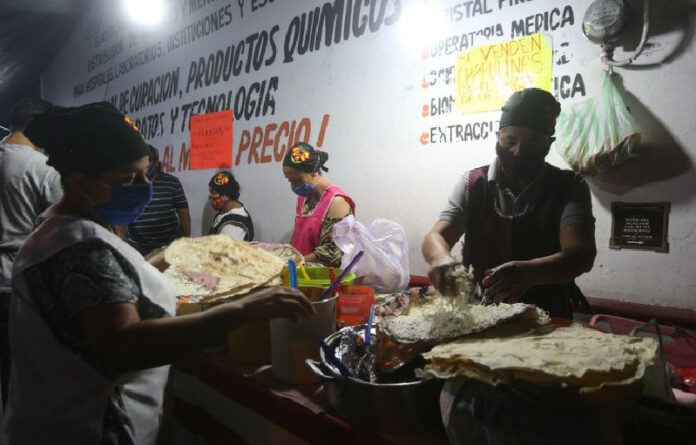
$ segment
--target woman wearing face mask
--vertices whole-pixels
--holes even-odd
[[[213,224],[208,234],[223,234],[244,241],[253,241],[254,235],[253,222],[248,212],[242,203],[238,201],[240,194],[240,187],[232,173],[225,171],[221,171],[213,176],[209,183],[209,201],[212,207],[218,212],[214,219]]]
[[[308,143],[298,143],[288,150],[283,160],[283,173],[290,183],[292,191],[298,195],[292,245],[303,254],[306,262],[336,267],[341,265],[342,251],[333,243],[332,230],[334,225],[350,214],[354,214],[355,204],[339,187],[332,185],[322,173],[329,171],[325,164],[328,159],[328,153],[316,150]]]
[[[279,288],[268,289],[197,314],[174,317],[175,293],[166,279],[133,248],[105,228],[109,225],[125,225],[136,219],[152,198],[152,185],[147,181],[148,147],[131,121],[106,102],[75,108],[57,107],[31,121],[25,130],[29,139],[45,148],[49,164],[60,173],[65,196],[42,215],[39,224],[17,254],[13,278],[14,293],[10,313],[10,341],[14,356],[8,407],[5,417],[6,443],[156,444],[168,363],[210,345],[222,343],[227,332],[244,323],[277,317],[302,318],[314,312],[308,300],[295,290]]]
[[[436,224],[424,240],[423,253],[430,266],[430,276],[434,285],[444,292],[451,292],[453,260],[449,250],[466,233],[462,253],[464,265],[473,265],[476,280],[485,288],[485,295],[496,301],[535,303],[553,316],[572,318],[571,300],[583,298],[572,280],[591,269],[596,252],[589,188],[580,175],[548,165],[545,158],[554,139],[555,121],[560,112],[560,105],[549,92],[531,88],[513,94],[503,108],[496,147],[497,156],[493,163],[467,172],[460,181]]]

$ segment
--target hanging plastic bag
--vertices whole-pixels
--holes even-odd
[[[556,148],[574,170],[587,175],[596,175],[607,171],[629,159],[637,156],[640,139],[639,129],[614,84],[610,74],[605,72],[600,96],[570,106],[563,110],[558,119],[556,129]]]
[[[365,226],[355,220],[354,215],[350,215],[333,226],[333,238],[335,243],[343,252],[342,267],[345,268],[360,250],[364,251],[364,255],[351,271],[357,275],[356,283],[374,286],[378,292],[385,293],[402,291],[408,286],[409,278],[408,244],[405,232],[402,226],[392,221],[384,219],[378,219],[373,222],[368,230]]]

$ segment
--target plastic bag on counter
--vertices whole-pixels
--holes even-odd
[[[556,148],[574,170],[586,175],[596,175],[610,170],[626,160],[637,156],[640,139],[639,129],[614,84],[610,74],[605,72],[600,96],[567,107],[561,113],[556,124]]]
[[[386,219],[376,219],[368,229],[356,220],[352,214],[333,226],[333,238],[335,243],[344,253],[341,267],[345,268],[360,251],[364,251],[364,255],[351,271],[357,276],[356,283],[374,286],[379,293],[397,292],[405,289],[408,285],[410,277],[409,273],[408,244],[404,229],[400,224]]]

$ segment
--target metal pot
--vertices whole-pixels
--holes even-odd
[[[343,377],[326,364],[326,357],[321,353],[322,363],[307,358],[306,363],[324,382],[330,405],[337,414],[352,424],[373,432],[386,434],[393,433],[412,433],[433,430],[441,424],[439,397],[444,381],[430,377],[420,380],[401,383],[372,383],[349,377]],[[333,346],[341,334],[337,332],[326,338],[326,344]]]

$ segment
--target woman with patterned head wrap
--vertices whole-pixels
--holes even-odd
[[[5,418],[6,442],[21,444],[156,444],[169,363],[213,344],[219,344],[230,330],[241,324],[278,317],[301,318],[313,313],[310,302],[295,289],[270,288],[199,314],[174,317],[175,294],[167,279],[133,248],[107,229],[108,225],[125,225],[135,220],[151,200],[152,187],[147,178],[149,148],[132,121],[106,102],[71,108],[55,107],[30,121],[25,131],[28,138],[47,152],[49,164],[60,173],[65,196],[47,210],[16,256],[12,285],[15,291],[11,308],[10,344],[14,355],[10,385],[10,396]]]
[[[287,151],[283,163],[283,172],[290,184],[292,191],[298,195],[292,245],[304,255],[305,261],[319,263],[329,266],[340,266],[343,252],[333,243],[332,229],[335,224],[350,214],[354,214],[355,204],[351,198],[337,186],[331,184],[322,173],[329,171],[325,165],[328,159],[328,153],[317,150],[307,143],[299,142]]]
[[[209,201],[212,207],[218,212],[213,221],[209,234],[223,234],[238,239],[246,241],[253,241],[254,235],[253,222],[248,212],[243,204],[239,201],[240,191],[240,187],[232,173],[225,171],[220,171],[213,176],[209,182]]]

